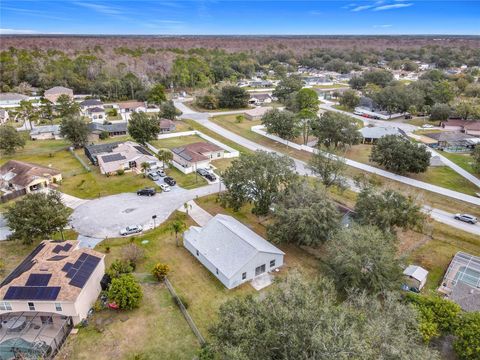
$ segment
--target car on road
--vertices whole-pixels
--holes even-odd
[[[476,224],[478,220],[477,219],[475,216],[467,214],[455,214],[454,218],[457,220],[463,221],[472,224]]]
[[[176,181],[171,177],[168,177],[168,176],[164,178],[164,182],[167,184],[171,186],[175,186],[176,185]]]
[[[426,124],[422,125],[422,128],[434,128],[434,125],[429,124]]]
[[[165,184],[161,184],[159,185],[163,192],[167,192],[171,191],[171,189],[169,185]]]
[[[148,176],[151,180],[156,181],[160,179],[159,175],[155,172],[152,172],[148,173]]]
[[[160,169],[156,171],[157,175],[161,177],[165,177],[166,175],[166,174],[163,169]]]
[[[410,114],[405,114],[404,117],[404,119],[411,119],[414,117]]]
[[[197,173],[202,176],[204,176],[208,174],[208,171],[207,170],[203,168],[199,168],[198,170],[197,168]]]
[[[120,235],[124,236],[134,234],[139,233],[143,231],[143,227],[139,225],[130,225],[120,231]]]
[[[216,180],[216,176],[214,174],[210,173],[206,172],[208,173],[204,176],[207,180],[211,181],[211,182]]]
[[[156,194],[156,190],[153,188],[144,188],[137,191],[137,195],[142,196],[154,196]]]

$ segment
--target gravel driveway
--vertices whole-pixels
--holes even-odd
[[[219,188],[219,184],[214,184],[191,190],[187,190],[176,187],[172,192],[160,193],[152,197],[138,196],[134,193],[125,193],[88,201],[75,209],[71,217],[71,225],[81,235],[97,238],[118,237],[120,229],[130,225],[141,225],[146,229],[152,228],[153,224],[152,216],[157,214],[156,224],[157,226],[168,218],[172,213],[186,202],[193,199],[218,192]]]

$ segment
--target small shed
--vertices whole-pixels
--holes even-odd
[[[405,278],[405,282],[407,286],[421,290],[424,286],[427,280],[428,271],[421,267],[416,265],[410,265],[402,272]]]

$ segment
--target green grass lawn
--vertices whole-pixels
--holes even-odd
[[[315,85],[311,86],[314,88],[321,89],[331,89],[344,88],[349,87],[349,84],[339,83],[335,83],[331,85]]]
[[[427,117],[415,117],[412,119],[410,119],[406,121],[405,122],[411,125],[420,126],[427,124],[434,125],[432,126],[437,126],[439,125],[439,121],[434,120],[432,121]]]
[[[194,143],[202,142],[203,143],[207,143],[207,141],[196,135],[192,135],[186,136],[177,137],[162,139],[157,139],[149,143],[157,148],[166,148],[170,149],[183,146]]]
[[[173,177],[176,181],[178,186],[182,187],[186,189],[191,189],[207,185],[208,183],[203,177],[195,173],[185,174],[180,171],[172,166],[166,170],[166,175]]]
[[[477,177],[480,177],[480,174],[475,172],[474,168],[473,167],[473,159],[471,155],[470,154],[452,153],[447,152],[443,151],[445,152],[440,152],[440,154],[456,164]]]
[[[227,108],[220,108],[211,110],[209,109],[205,109],[199,106],[193,101],[191,101],[183,103],[190,108],[198,112],[206,112],[210,113],[221,112],[230,111],[243,110],[247,110],[253,108],[249,106],[248,106],[244,108],[237,108],[233,109]]]

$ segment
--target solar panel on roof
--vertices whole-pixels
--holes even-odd
[[[63,250],[66,251],[70,250],[72,248],[72,244],[68,243],[63,246]]]
[[[57,247],[56,245],[52,251],[53,253],[57,253],[57,254],[61,251],[63,250],[63,246],[59,245],[57,245]]]
[[[26,257],[22,263],[18,266],[0,283],[0,287],[1,287],[9,283],[14,279],[15,279],[22,274],[31,269],[34,263],[33,260],[40,251],[45,247],[45,243],[41,243]]]
[[[72,268],[73,264],[72,264],[68,262],[66,263],[65,264],[62,269],[62,271],[67,272]]]
[[[75,267],[79,262],[80,266],[79,269],[74,274],[72,273],[71,281],[69,283],[70,285],[82,288],[85,284],[100,261],[100,258],[84,253],[81,254],[86,256],[83,262],[80,262],[80,257],[74,265]]]
[[[53,274],[30,274],[29,278],[28,278],[26,283],[25,286],[47,286],[49,282],[52,275]]]
[[[79,256],[78,260],[83,261],[88,258],[89,255],[85,253],[83,253]]]
[[[134,146],[134,148],[138,150],[141,153],[145,155],[151,155],[147,150],[140,146]]]
[[[3,300],[56,300],[57,297],[60,291],[60,287],[36,286],[12,286],[8,288]]]
[[[62,255],[56,255],[52,257],[47,259],[49,261],[58,261],[63,259],[67,257],[68,256]]]
[[[75,268],[72,268],[67,272],[66,277],[70,278],[74,278],[73,277],[76,273],[79,270]]]
[[[110,162],[124,160],[126,159],[126,157],[118,153],[114,153],[116,154],[106,155],[102,156],[102,158],[103,162],[107,163]]]

